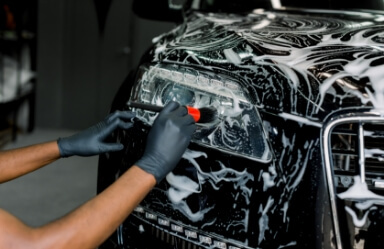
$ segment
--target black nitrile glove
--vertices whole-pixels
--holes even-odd
[[[145,171],[153,175],[158,183],[171,171],[173,170],[181,158],[187,147],[196,128],[195,122],[191,115],[189,115],[185,106],[181,106],[176,102],[171,102],[165,106],[156,119],[148,135],[146,147],[142,158],[137,161],[135,165],[136,165]]]
[[[67,157],[75,155],[82,156],[91,156],[107,152],[122,150],[125,147],[119,143],[108,143],[102,142],[117,128],[127,129],[133,126],[131,119],[136,116],[134,113],[127,111],[116,111],[116,112],[109,114],[104,120],[89,128],[83,131],[72,136],[58,139],[58,144],[60,152],[61,157]]]

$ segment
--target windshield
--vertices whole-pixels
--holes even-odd
[[[278,8],[282,7],[305,8],[332,9],[359,9],[380,10],[384,10],[384,0],[366,0],[362,1],[340,0],[325,0],[321,1],[301,0],[194,0],[194,7],[204,11],[238,12],[245,12],[257,8]]]

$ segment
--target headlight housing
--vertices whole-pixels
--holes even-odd
[[[192,142],[239,156],[262,162],[269,162],[272,157],[261,123],[259,115],[256,109],[248,99],[247,95],[247,91],[243,89],[237,81],[228,76],[183,66],[161,64],[153,65],[141,66],[129,100],[139,102],[161,106],[165,105],[170,101],[176,101],[183,105],[188,105],[196,108],[213,107],[218,111],[218,118],[210,123],[198,123],[196,132],[193,134]],[[136,116],[144,122],[151,125],[157,114],[150,111],[136,109]]]

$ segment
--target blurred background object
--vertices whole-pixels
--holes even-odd
[[[2,0],[0,8],[0,146],[11,140],[15,140],[19,129],[29,132],[33,130],[35,122],[35,104],[36,82],[35,78],[36,72],[36,51],[37,9],[36,0],[27,1],[17,0]]]

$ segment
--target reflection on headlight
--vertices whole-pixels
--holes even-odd
[[[207,72],[200,70],[172,65],[158,65],[149,67],[141,66],[139,76],[135,83],[130,99],[130,101],[134,101],[163,106],[170,101],[176,101],[183,105],[188,105],[196,108],[211,107],[215,108],[218,112],[219,118],[210,123],[197,124],[198,128],[193,137],[192,141],[201,145],[224,151],[228,153],[264,162],[270,161],[272,157],[270,150],[266,141],[260,118],[258,113],[254,106],[247,99],[247,94],[236,81],[227,76]],[[136,112],[138,117],[146,123],[151,124],[157,114],[152,112],[138,109]]]
[[[195,96],[194,91],[193,91],[182,86],[172,84],[168,84],[164,89],[161,94],[162,98],[162,103],[167,103],[170,101],[176,101],[180,103],[194,103]]]

